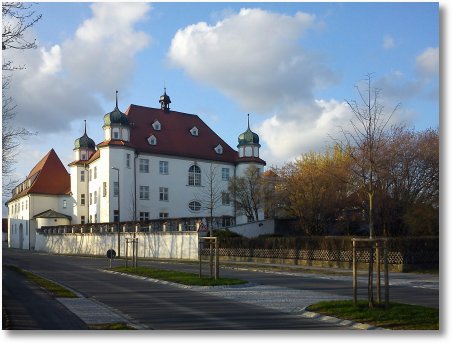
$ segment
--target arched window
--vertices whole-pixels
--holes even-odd
[[[188,178],[189,183],[187,183],[191,186],[200,186],[201,184],[201,171],[200,167],[196,165],[192,165],[189,169]]]
[[[198,201],[194,201],[196,200],[189,202],[189,209],[194,212],[199,212],[201,209],[201,203]]]

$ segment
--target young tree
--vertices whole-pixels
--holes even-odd
[[[259,168],[254,165],[250,165],[246,170],[244,176],[232,178],[229,183],[229,190],[233,197],[237,211],[247,216],[249,222],[256,221],[259,219],[258,213],[261,206],[262,197],[261,186],[261,177]]]
[[[380,101],[380,90],[372,86],[372,74],[367,74],[365,81],[366,85],[364,89],[356,86],[360,101],[350,100],[347,102],[354,116],[350,123],[352,127],[352,131],[342,130],[346,145],[352,147],[352,152],[351,156],[354,161],[355,166],[354,171],[361,183],[362,189],[366,189],[368,200],[369,236],[370,240],[374,238],[374,224],[373,215],[374,207],[373,202],[374,198],[375,184],[379,181],[377,177],[381,166],[381,152],[385,142],[385,138],[389,122],[392,116],[399,106],[399,104],[388,114],[383,111],[384,107]],[[368,295],[369,307],[373,308],[373,246],[371,246],[369,252],[371,257],[369,260],[368,283]]]

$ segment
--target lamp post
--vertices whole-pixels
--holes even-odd
[[[120,172],[118,168],[112,167],[113,170],[117,171],[118,177],[117,176],[118,183],[117,181],[118,187],[118,215],[117,220],[118,238],[118,252],[117,256],[120,257],[120,181],[119,183],[120,176]]]

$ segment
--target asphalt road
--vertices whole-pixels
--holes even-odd
[[[26,269],[60,283],[69,288],[75,290],[85,297],[95,299],[117,310],[126,315],[134,321],[151,329],[176,330],[226,330],[231,329],[248,330],[303,329],[314,330],[345,329],[343,327],[311,319],[300,318],[298,316],[205,294],[168,285],[155,283],[120,275],[106,273],[100,270],[107,267],[107,259],[86,258],[50,255],[7,249],[3,249],[3,265],[15,265],[21,268]],[[59,313],[58,309],[48,309],[41,307],[41,311],[47,311]],[[10,307],[5,309],[11,312]]]
[[[234,329],[248,330],[277,329],[308,329],[315,330],[344,328],[316,320],[301,318],[297,315],[219,297],[211,294],[182,289],[174,286],[149,282],[124,276],[107,273],[100,270],[108,267],[108,259],[51,255],[8,249],[3,249],[3,264],[12,264],[39,274],[75,290],[85,297],[95,299],[119,311],[135,321],[152,329],[193,329],[200,330],[213,329],[217,330]],[[255,284],[271,285],[300,290],[310,290],[344,296],[351,296],[351,277],[335,277],[298,273],[266,273],[246,270],[220,269],[221,276],[245,279]],[[403,282],[399,285],[391,287],[391,300],[435,307],[439,307],[439,290],[412,286]],[[140,264],[154,265],[160,268],[197,271],[197,266],[193,264],[146,262],[140,260]],[[360,297],[365,298],[365,286],[360,283]],[[118,265],[122,265],[123,261],[113,261]],[[51,308],[49,312],[60,311]]]
[[[28,330],[80,330],[87,329],[87,325],[64,306],[55,300],[35,284],[27,280],[20,274],[3,267],[2,270],[2,285],[3,329]]]

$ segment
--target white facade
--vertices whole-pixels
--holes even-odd
[[[69,165],[70,175],[70,192],[64,195],[60,193],[53,195],[27,194],[21,197],[15,196],[8,202],[9,214],[9,246],[31,250],[35,247],[36,229],[42,226],[69,224],[66,216],[70,216],[70,224],[109,223],[118,221],[118,203],[120,221],[143,221],[168,218],[216,218],[216,226],[246,223],[247,217],[237,215],[232,197],[228,192],[229,179],[235,176],[243,176],[247,167],[254,164],[263,171],[265,163],[259,156],[259,137],[249,129],[239,137],[238,151],[233,150],[195,115],[169,111],[170,100],[165,91],[161,110],[135,106],[133,115],[126,115],[119,110],[117,103],[115,109],[104,116],[104,141],[96,145],[86,132],[74,142],[74,161]],[[33,218],[38,214],[49,210],[55,211],[62,218]],[[30,176],[26,181],[29,188],[33,181]],[[176,130],[180,131],[171,138],[167,138]],[[193,151],[187,150],[193,143]],[[258,219],[264,219],[261,211]]]
[[[53,210],[66,215],[72,216],[74,205],[73,198],[68,195],[59,195],[61,196],[49,195],[29,194],[8,203],[8,208],[9,212],[8,219],[8,246],[21,249],[34,249],[36,236],[36,228],[46,225],[59,225],[67,221],[62,221],[58,218],[52,219],[44,219],[40,220],[39,218],[34,219],[33,217],[49,209]]]

